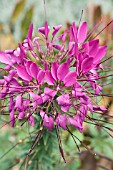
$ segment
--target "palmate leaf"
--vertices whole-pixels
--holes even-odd
[[[43,135],[39,143],[37,143],[34,149],[29,157],[28,163],[29,161],[29,166],[26,168],[29,170],[37,170],[35,169],[42,170],[42,169],[46,170],[50,169],[51,170],[53,169],[56,162],[58,162],[58,158],[59,160],[60,158],[57,153],[58,153],[58,146],[57,139],[55,133],[56,132],[52,132],[52,133],[45,129],[43,133]],[[36,139],[37,133],[36,136],[32,137],[32,140],[25,141],[21,147],[22,147],[22,152],[21,150],[20,154],[21,159],[24,159],[27,154],[28,154],[29,150]],[[23,161],[22,169],[25,165]]]

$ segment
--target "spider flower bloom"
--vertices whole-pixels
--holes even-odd
[[[14,128],[16,119],[23,120],[21,119],[28,120],[33,127],[35,124],[34,117],[36,115],[40,117],[42,126],[48,128],[51,132],[56,126],[66,130],[67,128],[68,123],[73,126],[81,132],[82,132],[83,128],[83,122],[95,111],[104,111],[105,109],[100,107],[95,104],[93,97],[97,96],[101,93],[102,89],[100,85],[100,77],[98,73],[101,69],[100,60],[105,56],[107,47],[99,45],[99,39],[87,41],[87,34],[88,30],[86,22],[83,22],[77,30],[75,23],[72,23],[69,34],[66,29],[62,34],[58,35],[62,26],[63,25],[54,26],[52,32],[50,29],[46,21],[44,27],[38,28],[37,35],[33,38],[33,24],[31,24],[28,31],[28,35],[24,41],[19,45],[17,49],[0,52],[0,62],[5,64],[6,66],[3,70],[7,71],[7,75],[3,77],[0,81],[0,98],[5,101],[8,97],[10,100],[7,106],[9,111],[10,121]],[[68,46],[67,43],[67,35],[69,37]],[[50,36],[51,31],[52,33]]]

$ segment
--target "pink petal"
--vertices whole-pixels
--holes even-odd
[[[31,61],[27,61],[26,64],[26,70],[29,75],[31,75],[30,68],[31,64],[34,62]]]
[[[3,87],[3,88],[0,92],[0,98],[1,98],[5,97],[8,93],[8,89],[9,91],[8,87]]]
[[[45,35],[45,27],[40,27],[42,28],[38,28],[38,31],[43,34]]]
[[[75,22],[74,21],[72,25],[72,29],[74,40],[76,43],[77,41],[77,30]]]
[[[70,105],[68,106],[61,106],[61,110],[64,112],[68,112],[68,111],[70,107]]]
[[[68,53],[69,55],[73,55],[75,52],[75,42],[69,42],[68,49]]]
[[[40,116],[41,116],[43,120],[46,114],[42,109],[40,112]]]
[[[108,110],[105,108],[103,108],[99,106],[93,106],[93,110],[96,111],[101,111],[102,112]]]
[[[93,68],[93,57],[89,57],[89,58],[84,59],[82,63],[81,68],[82,72],[85,73],[89,71]]]
[[[25,116],[25,112],[23,111],[19,113],[18,118],[19,119],[23,119]]]
[[[13,63],[11,59],[11,56],[10,55],[3,52],[0,52],[0,62],[4,63],[5,64],[12,65]]]
[[[62,45],[54,44],[53,47],[58,50],[60,51],[62,49]]]
[[[31,115],[30,114],[29,121],[32,126],[35,126],[34,117]]]
[[[14,97],[10,96],[9,107],[9,112],[10,112],[14,109],[15,103],[13,100],[13,98]]]
[[[49,100],[50,98],[50,96],[43,93],[42,95],[41,93],[41,97],[43,101],[43,103]]]
[[[49,95],[47,96],[54,97],[56,94],[58,92],[47,87],[45,87],[44,90],[44,94]]]
[[[30,65],[30,70],[31,76],[35,78],[36,80],[37,78],[37,77],[39,70],[39,66],[38,68],[37,64],[33,63]]]
[[[2,85],[6,82],[5,81],[4,79],[0,79],[0,85]]]
[[[83,126],[82,128],[82,123],[80,119],[80,116],[78,115],[77,114],[75,118],[68,117],[68,123],[74,126],[81,132],[82,132]]]
[[[29,81],[33,80],[32,79],[32,78],[27,72],[25,67],[23,66],[18,66],[17,68],[17,72],[18,76],[24,80]]]
[[[30,92],[30,96],[34,99],[34,102],[35,100],[38,105],[39,105],[43,103],[41,96],[38,95],[32,92]]]
[[[54,126],[54,119],[51,117],[49,117],[49,124],[48,122],[46,123],[44,121],[44,126],[46,124],[46,126],[51,132]]]
[[[75,86],[75,91],[73,91],[73,95],[76,97],[84,96],[83,95],[82,88],[76,88]]]
[[[32,39],[33,27],[33,23],[30,23],[30,26],[28,32],[28,38],[31,39]]]
[[[98,85],[97,86],[95,90],[95,94],[99,94],[102,90],[102,87]]]
[[[15,107],[21,109],[22,107],[22,96],[18,95],[16,98]]]
[[[57,75],[58,79],[62,81],[68,73],[69,71],[69,66],[66,62],[62,64],[61,64],[58,69],[57,71]]]
[[[85,22],[83,22],[79,27],[77,35],[78,43],[80,43],[84,42],[85,38],[86,39],[88,28],[87,27],[87,23]]]
[[[64,81],[65,86],[69,87],[70,86],[71,86],[76,83],[76,75],[77,77],[76,72],[72,71],[70,71],[65,77],[63,81]]]
[[[28,49],[29,47],[31,51],[32,49],[31,54],[34,54],[33,56],[36,57],[35,55],[35,53],[33,53],[34,46],[32,41],[28,36],[27,38],[27,42],[26,42],[28,45]]]
[[[43,124],[46,128],[47,127],[51,132],[54,126],[54,121],[52,117],[48,117],[46,113],[45,112],[41,110],[40,113],[41,116],[43,120]]]
[[[52,34],[54,37],[60,29],[61,29],[62,25],[57,25],[59,26],[54,26],[53,28],[54,30]]]
[[[30,93],[30,97],[31,97],[35,100],[37,100],[40,96],[34,93],[35,92],[30,92],[29,95]]]
[[[68,51],[70,51],[74,48],[75,42],[71,41],[73,42],[69,42],[68,49]]]
[[[37,76],[37,80],[40,85],[43,81],[45,76],[45,71],[44,70],[40,70]]]
[[[58,126],[59,126],[65,130],[66,130],[66,126],[67,120],[66,116],[59,114],[58,115],[56,119],[56,122]]]
[[[38,29],[38,31],[44,35],[45,35],[46,39],[47,38],[50,30],[48,26],[48,24],[49,23],[45,22],[45,26]]]
[[[23,103],[24,109],[25,109],[29,108],[30,104],[30,100],[28,99],[24,100]]]
[[[67,34],[67,30],[65,30],[62,37],[62,43],[65,43]]]
[[[58,79],[57,76],[58,63],[57,62],[53,62],[55,63],[52,63],[51,72],[52,76],[56,81]]]
[[[57,97],[56,101],[57,99],[58,104],[65,106],[70,106],[71,104],[69,100],[70,100],[69,95],[70,94],[64,94],[62,95],[58,97]]]
[[[6,65],[6,68],[5,66],[4,70],[8,70],[9,71],[11,67],[11,65]]]
[[[18,58],[20,58],[21,62],[22,65],[24,62],[23,60],[26,54],[26,53],[22,45],[22,44],[19,43],[20,53]]]
[[[50,71],[48,70],[47,69],[45,76],[46,82],[50,85],[54,85],[54,80],[52,76]]]
[[[14,109],[10,112],[10,121],[13,128],[15,123],[15,122]]]
[[[97,51],[98,51],[99,43],[99,39],[95,40],[93,40],[89,42],[89,55],[92,56],[96,55]]]
[[[101,59],[105,56],[107,48],[107,46],[102,46],[100,47],[99,47],[98,51],[95,57],[94,58],[94,63],[98,64],[98,61],[99,63]]]
[[[50,30],[48,26],[48,24],[49,23],[45,22],[45,37],[47,38]]]

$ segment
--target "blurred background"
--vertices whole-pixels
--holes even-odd
[[[95,25],[97,23],[102,19],[104,23],[112,19],[113,13],[112,7],[113,5],[113,0],[69,0],[71,1],[65,0],[59,0],[55,1],[51,0],[46,0],[46,7],[47,19],[51,27],[57,25],[62,24],[65,28],[66,24],[72,23],[74,20],[78,25],[81,15],[83,9],[82,20],[87,20],[90,27]],[[44,5],[43,0],[0,0],[0,34],[11,35],[13,35],[13,38],[15,41],[20,40],[27,34],[27,28],[28,28],[31,21],[33,22],[35,31],[37,31],[37,28],[43,26],[45,20],[44,9]]]
[[[82,135],[78,131],[72,130],[80,140],[84,142],[97,153],[97,156],[95,157],[86,150],[82,148],[79,142],[77,143],[82,149],[81,155],[79,154],[76,146],[71,137],[66,134],[63,134],[63,147],[66,155],[67,163],[65,164],[62,160],[59,153],[58,148],[56,142],[52,154],[47,153],[46,150],[42,151],[43,155],[41,161],[38,161],[39,157],[37,155],[37,160],[38,164],[29,167],[29,170],[63,170],[64,168],[67,170],[99,170],[103,169],[108,170],[113,170],[113,139],[109,136],[100,128],[84,123],[84,132]],[[15,49],[19,43],[26,37],[30,22],[33,22],[34,26],[34,35],[37,31],[37,28],[43,26],[45,21],[44,8],[44,4],[43,0],[0,0],[0,51],[8,49]],[[69,28],[70,25],[74,20],[78,26],[80,19],[88,22],[89,29],[94,28],[94,26],[100,23],[99,28],[94,31],[97,33],[110,22],[113,18],[113,0],[50,0],[46,0],[46,9],[47,19],[51,29],[53,26],[62,24],[65,29],[65,27]],[[27,127],[19,128],[18,126],[14,129],[7,125],[0,129],[0,157],[4,156],[0,161],[0,170],[19,170],[19,165],[18,164],[23,158],[20,159],[20,155],[25,154],[29,149],[29,142],[25,143],[23,141],[22,145],[18,145],[10,150],[11,147],[15,146],[16,142],[24,137],[27,132]],[[99,36],[101,45],[108,44],[108,50],[107,56],[113,55],[113,24],[112,24],[104,30]],[[113,116],[112,112],[113,108],[113,98],[108,99],[104,97],[101,101],[101,105],[107,107],[109,111],[109,115]],[[104,89],[106,93],[112,93],[112,86],[109,86],[109,89],[107,88]],[[5,124],[2,124],[4,118],[2,117],[0,121],[1,126]],[[110,66],[113,67],[113,61],[110,61]],[[112,123],[112,120],[112,119],[107,120]],[[110,127],[113,127],[111,123]],[[51,144],[49,147],[51,148]]]

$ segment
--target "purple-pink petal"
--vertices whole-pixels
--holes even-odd
[[[79,27],[77,35],[78,43],[80,43],[84,42],[85,38],[86,39],[88,28],[87,29],[87,24],[88,23],[85,22],[81,23],[81,25]]]
[[[37,76],[37,80],[40,85],[44,80],[45,75],[45,71],[44,70],[40,70]]]
[[[61,110],[66,113],[67,113],[70,107],[70,103],[68,106],[61,106]],[[67,105],[67,104],[66,103],[66,105]]]
[[[15,122],[14,109],[10,112],[10,122],[12,126],[13,128],[15,124]]]
[[[98,51],[95,57],[94,58],[94,63],[97,64],[98,64],[98,61],[99,63],[101,59],[105,56],[107,48],[107,46],[103,46],[99,47]]]
[[[30,97],[32,97],[34,101],[35,101],[37,105],[39,105],[43,103],[43,101],[41,97],[41,96],[38,95],[33,92],[30,92]]]
[[[57,99],[58,104],[65,106],[70,106],[71,104],[69,94],[64,94],[62,95],[58,97],[57,97],[56,101]]]
[[[41,110],[40,113],[41,118],[42,116],[43,121],[43,125],[49,129],[51,132],[54,126],[54,121],[52,117],[48,117],[46,113],[45,112]]]
[[[42,95],[41,93],[41,95],[43,102],[43,103],[49,100],[50,98],[50,96],[43,93]]]
[[[42,27],[38,28],[38,31],[43,34],[45,35],[45,27]]]
[[[57,118],[56,119],[56,124],[65,130],[66,130],[67,117],[64,115],[58,114]]]
[[[53,47],[58,50],[60,51],[62,49],[62,45],[54,44]]]
[[[93,110],[96,111],[101,111],[102,112],[108,110],[105,108],[100,107],[102,106],[93,106]]]
[[[57,62],[53,62],[55,63],[52,63],[51,72],[52,76],[55,80],[59,79],[57,77],[57,71],[58,67],[59,67]]]
[[[77,43],[77,30],[75,22],[73,22],[72,25],[72,31],[75,43],[76,41]]]
[[[89,71],[94,67],[93,64],[93,57],[88,57],[90,58],[85,58],[82,63],[81,67],[82,73],[85,73]]]
[[[24,80],[29,81],[33,80],[32,79],[32,78],[27,72],[25,67],[23,66],[17,66],[17,72],[18,76]]]
[[[65,86],[69,87],[70,86],[71,86],[76,83],[76,75],[77,77],[76,72],[72,71],[70,71],[65,77],[63,81],[64,81]]]
[[[30,23],[30,26],[28,32],[28,38],[31,39],[32,39],[33,27],[33,23]]]
[[[29,121],[32,126],[36,126],[35,125],[34,117],[31,115],[30,114]]]
[[[31,61],[27,61],[26,64],[26,70],[29,75],[31,75],[30,68],[31,64],[34,62]]]
[[[6,52],[0,52],[0,62],[4,63],[5,64],[12,65],[13,63],[11,59],[11,56],[10,55],[5,53]]]
[[[73,125],[74,126],[81,132],[82,132],[83,126],[82,128],[82,123],[80,119],[80,117],[81,116],[77,115],[73,118],[69,117],[67,119],[69,124]]]
[[[47,38],[50,30],[48,26],[47,20],[45,23],[45,37]]]
[[[38,68],[37,64],[33,63],[30,65],[30,72],[32,77],[36,79],[37,79],[37,77],[39,70],[39,66]]]
[[[17,95],[15,105],[16,108],[21,109],[22,107],[22,96],[21,95]]]
[[[53,28],[54,30],[52,34],[54,37],[60,29],[61,29],[62,25],[57,25],[59,26],[54,26]]]
[[[58,67],[57,74],[57,76],[60,81],[62,81],[68,73],[69,71],[69,66],[66,62],[62,64]]]
[[[46,39],[47,38],[50,30],[48,26],[48,24],[49,23],[45,22],[45,26],[44,27],[38,28],[38,31],[44,35],[45,35]]]
[[[45,94],[53,98],[54,98],[54,97],[56,94],[58,92],[47,87],[45,87],[44,90],[44,94]]]
[[[50,85],[54,85],[54,78],[52,76],[51,72],[48,70],[47,69],[45,76],[46,82]]]
[[[19,113],[18,118],[19,119],[23,119],[25,116],[25,112],[23,111]]]
[[[21,64],[24,64],[24,58],[26,54],[26,53],[22,45],[22,44],[19,43],[20,53],[18,59],[20,56]]]
[[[4,98],[8,93],[8,89],[9,91],[8,87],[3,87],[3,88],[0,92],[0,98]]]
[[[96,55],[96,54],[98,51],[99,43],[99,39],[95,39],[97,40],[93,40],[89,42],[89,55],[92,56]]]

